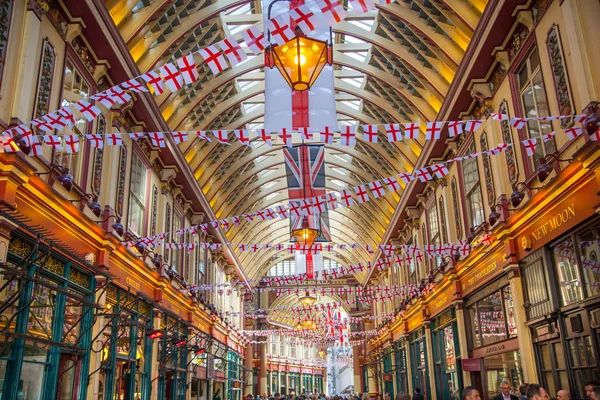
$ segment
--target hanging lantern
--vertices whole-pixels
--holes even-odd
[[[300,303],[304,306],[310,307],[311,306],[315,303],[316,299],[317,298],[313,296],[307,291],[306,291],[304,296],[300,297],[299,299]]]
[[[300,91],[308,90],[316,80],[323,69],[325,65],[332,65],[333,61],[332,56],[332,48],[327,42],[313,39],[300,35],[282,45],[274,45],[268,48],[266,52],[266,57],[267,65],[271,68],[276,67],[293,90]]]
[[[316,240],[319,234],[319,230],[310,227],[309,224],[308,218],[305,216],[302,221],[302,226],[298,229],[293,229],[291,232],[292,237],[297,244],[306,245],[311,246]]]

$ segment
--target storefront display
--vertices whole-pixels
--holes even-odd
[[[396,388],[396,393],[404,392],[408,392],[408,381],[406,355],[404,340],[401,339],[394,343],[393,347],[394,351],[395,370]]]
[[[432,320],[433,354],[435,367],[436,389],[438,399],[459,399],[462,385],[462,376],[458,336],[457,332],[455,310],[452,308]]]
[[[427,349],[425,337],[425,328],[423,327],[409,334],[410,348],[411,370],[413,385],[413,389],[420,388],[423,395],[427,398],[429,398],[430,389],[429,380],[429,373],[427,363]]]

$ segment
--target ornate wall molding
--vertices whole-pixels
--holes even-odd
[[[42,45],[42,54],[40,63],[38,83],[34,113],[34,119],[46,114],[49,112],[49,105],[56,58],[56,54],[54,48],[47,38],[45,38]]]
[[[125,145],[122,145],[120,148],[119,171],[118,176],[116,197],[115,212],[120,218],[123,214],[124,204],[124,197],[126,177],[127,157],[127,149]]]
[[[487,138],[487,134],[484,130],[480,138],[480,142],[482,155],[482,160],[484,168],[484,172],[486,189],[488,204],[491,208],[495,203],[495,199],[494,186],[491,166],[490,162],[489,155],[485,152],[489,150]]]
[[[570,115],[576,112],[575,109],[566,66],[558,25],[553,24],[548,33],[546,42],[550,60],[553,79],[560,115]],[[565,129],[573,124],[573,118],[561,118],[561,128]]]
[[[518,166],[517,166],[514,148],[513,146],[509,146],[504,153],[506,158],[507,166],[509,177],[509,181],[512,185],[517,182],[519,173],[518,172]],[[508,120],[502,120],[501,125],[502,135],[505,143],[510,145],[513,144],[512,130]],[[508,108],[508,104],[506,100],[503,100],[499,108],[498,112],[504,114],[509,115]]]
[[[102,176],[103,156],[104,152],[103,148],[96,148],[94,155],[94,161],[93,168],[91,190],[92,188],[92,193],[98,196],[100,195],[101,182]],[[97,130],[97,134],[104,135],[106,131],[106,121],[103,115],[101,113],[98,117]]]
[[[13,2],[12,0],[5,0],[0,2],[0,86],[1,88],[2,79],[3,75],[7,49],[8,45],[11,22],[12,18]]]
[[[462,230],[460,214],[459,208],[460,204],[458,200],[458,190],[457,185],[456,176],[454,176],[451,181],[451,189],[454,208],[454,214],[456,227],[457,237],[460,240],[462,237]]]

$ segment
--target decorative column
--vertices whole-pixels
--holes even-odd
[[[159,368],[159,340],[153,340],[152,347],[151,377],[152,386],[151,391],[151,400],[158,400],[157,396],[158,394]],[[154,313],[153,326],[153,330],[156,330],[160,329],[161,319],[161,314],[155,309]]]
[[[86,398],[88,400],[94,400],[98,398],[100,372],[100,368],[102,360],[102,352],[100,347],[102,347],[101,342],[97,341],[96,343],[91,343],[91,347],[93,351],[90,352],[90,365],[89,370],[94,372],[89,381],[89,385]],[[105,325],[105,319],[103,312],[99,312],[95,323],[92,328],[92,337],[97,337],[100,331]],[[95,301],[104,311],[106,303],[106,291],[100,290],[96,295]],[[101,276],[96,276],[96,285],[99,286],[103,285],[106,278]]]
[[[413,387],[413,376],[411,357],[410,346],[410,342],[408,338],[408,334],[409,333],[405,332],[404,340],[405,352],[406,356],[407,376],[407,383],[408,391],[412,394],[414,390]]]
[[[430,394],[428,397],[432,400],[437,400],[437,395],[435,377],[435,367],[433,357],[433,344],[431,328],[431,321],[427,320],[424,323],[425,331],[425,335],[427,354],[427,366],[429,378]]]
[[[244,362],[244,367],[249,371],[247,380],[245,383],[244,391],[244,395],[252,394],[253,390],[254,379],[253,368],[253,355],[254,351],[253,344],[248,343],[246,347],[245,357]],[[254,394],[257,395],[258,393]]]
[[[259,374],[258,378],[259,380],[259,384],[258,391],[261,396],[268,393],[267,386],[267,353],[266,349],[267,343],[266,338],[261,338],[262,343],[259,344]]]
[[[458,300],[453,303],[455,307],[457,326],[457,331],[459,342],[459,351],[461,360],[470,358],[469,357],[468,345],[467,340],[466,321],[465,316],[464,305],[463,300]],[[471,372],[462,370],[463,384],[464,387],[472,385],[471,376]]]
[[[362,392],[361,377],[361,364],[360,360],[361,354],[359,346],[353,346],[352,350],[353,354],[353,361],[354,383],[354,390],[357,392]]]
[[[525,301],[523,291],[522,279],[520,275],[520,269],[518,264],[510,264],[504,269],[508,274],[513,303],[518,344],[522,354],[533,349],[533,343],[531,331],[527,324],[527,317],[524,305]],[[537,377],[536,366],[534,362],[534,357],[522,356],[521,361],[523,368],[523,378],[525,382],[537,382]]]

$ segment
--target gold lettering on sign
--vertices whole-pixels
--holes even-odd
[[[434,309],[436,310],[440,309],[446,304],[447,300],[446,298],[442,298],[440,299],[439,299],[433,303]]]
[[[140,289],[140,283],[128,277],[126,279],[127,286],[128,285],[133,288],[134,288],[139,291]]]
[[[497,267],[497,263],[495,260],[493,263],[489,265],[469,279],[468,281],[468,285],[471,286],[494,271]]]
[[[541,240],[545,236],[552,232],[576,216],[576,212],[575,210],[574,203],[573,203],[560,211],[542,225],[533,231],[531,235],[533,238],[533,242]]]

